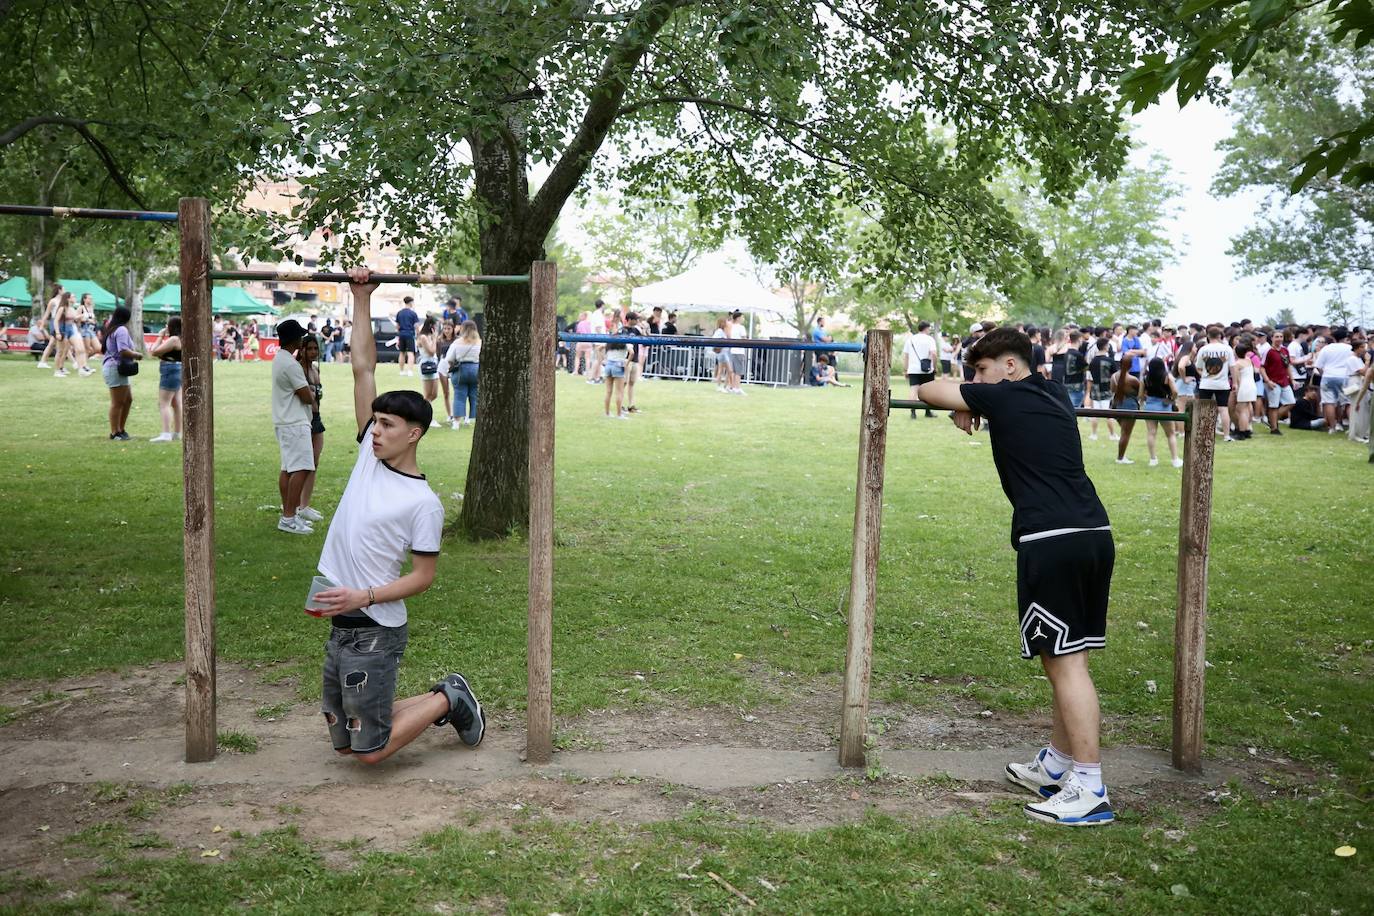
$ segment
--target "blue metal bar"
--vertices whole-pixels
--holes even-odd
[[[864,345],[858,342],[815,343],[801,340],[773,339],[750,339],[744,338],[728,339],[692,336],[579,334],[565,332],[558,335],[562,341],[574,343],[610,343],[647,346],[676,346],[697,347],[808,351],[825,353],[834,352],[846,352],[863,353]]]
[[[175,212],[115,210],[107,209],[57,207],[0,204],[0,215],[13,215],[61,218],[79,218],[168,222],[176,222],[179,215]]]

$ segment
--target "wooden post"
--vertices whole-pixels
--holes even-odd
[[[539,261],[532,265],[530,277],[532,316],[529,380],[529,564],[527,660],[527,738],[525,758],[528,763],[546,763],[551,760],[553,732],[551,677],[553,576],[554,472],[557,267],[553,262]]]
[[[186,697],[185,706],[185,746],[187,763],[214,760],[217,750],[215,614],[215,588],[211,291],[208,277],[210,253],[209,206],[204,198],[182,198],[179,202],[181,315],[182,319],[183,398],[184,556]]]
[[[1182,474],[1177,571],[1177,604],[1175,630],[1172,756],[1173,767],[1199,773],[1203,745],[1206,632],[1208,583],[1208,564],[1217,406],[1211,399],[1197,398],[1192,403],[1189,419],[1185,426],[1184,463]]]
[[[865,744],[876,596],[876,577],[879,555],[886,436],[889,410],[889,378],[892,336],[890,330],[874,330],[867,333],[865,344],[865,364],[849,599],[848,636],[844,682],[839,762],[842,767],[861,767],[865,765]]]

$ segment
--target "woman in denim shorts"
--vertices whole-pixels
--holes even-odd
[[[1174,405],[1178,395],[1174,382],[1162,358],[1156,357],[1149,361],[1143,386],[1145,395],[1144,411],[1167,413],[1175,412]],[[1161,422],[1146,420],[1149,466],[1157,466],[1156,438]],[[1170,452],[1172,465],[1176,468],[1181,468],[1183,463],[1178,454],[1173,422],[1164,422],[1166,442]]]
[[[153,442],[170,442],[181,438],[182,422],[182,349],[180,338],[182,323],[180,317],[174,316],[170,320],[149,353],[159,359],[159,409],[162,425],[161,433],[149,441]]]

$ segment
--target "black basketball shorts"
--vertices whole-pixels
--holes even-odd
[[[1025,535],[1017,546],[1017,587],[1022,658],[1030,659],[1042,653],[1057,656],[1105,647],[1107,609],[1115,554],[1111,531],[1106,529],[1069,530]]]

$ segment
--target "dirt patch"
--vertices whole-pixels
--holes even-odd
[[[649,706],[591,711],[557,721],[555,741],[559,749],[609,751],[636,750],[714,744],[782,750],[817,750],[838,747],[842,697],[838,681],[779,677],[761,668],[751,673],[782,700],[752,706],[698,708]],[[1043,741],[1051,723],[1048,715],[1006,715],[960,700],[947,700],[941,708],[931,710],[875,701],[870,703],[869,724],[879,746],[953,750],[1027,746]]]

